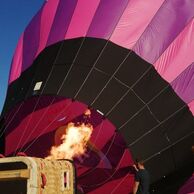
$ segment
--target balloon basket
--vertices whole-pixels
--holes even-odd
[[[51,160],[31,157],[19,156],[21,157],[16,157],[0,158],[0,183],[1,193],[6,194],[64,194],[73,194],[76,192],[75,177],[76,177],[74,164],[68,160]]]

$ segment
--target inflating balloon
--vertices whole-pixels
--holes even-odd
[[[139,0],[48,0],[34,17],[23,33],[20,38],[12,61],[7,96],[2,115],[1,141],[4,146],[4,152],[6,156],[12,156],[24,151],[28,156],[47,157],[52,146],[60,146],[62,135],[66,133],[66,129],[69,123],[73,123],[78,126],[84,123],[92,125],[93,129],[84,154],[73,158],[77,169],[77,183],[79,192],[95,194],[102,193],[127,194],[132,191],[133,178],[131,167],[136,157],[141,157],[151,174],[151,182],[154,183],[186,166],[190,167],[192,163],[192,155],[190,151],[194,137],[194,53],[194,0],[151,0],[147,1]]]

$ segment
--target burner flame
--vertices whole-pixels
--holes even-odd
[[[58,146],[54,146],[51,148],[50,155],[45,159],[71,159],[71,160],[76,157],[78,157],[82,155],[86,152],[87,146],[87,144],[91,136],[93,130],[93,126],[91,124],[87,124],[83,123],[77,126],[75,123],[69,123],[67,126],[66,130],[66,134],[63,134],[61,138],[62,142],[63,143]]]

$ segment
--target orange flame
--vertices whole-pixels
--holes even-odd
[[[50,156],[46,157],[46,159],[72,159],[75,157],[77,157],[85,153],[87,147],[87,143],[89,140],[91,136],[93,129],[92,125],[83,123],[78,126],[77,126],[73,123],[69,123],[67,126],[66,130],[66,134],[62,135],[61,139],[63,143],[58,146],[54,146],[52,147],[50,152]]]

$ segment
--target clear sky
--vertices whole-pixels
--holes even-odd
[[[21,33],[22,33],[27,25],[31,19],[39,9],[43,3],[45,1],[43,0],[1,0],[0,3],[0,112],[1,112],[4,102],[6,94],[8,78],[10,66],[12,58],[16,45]]]

